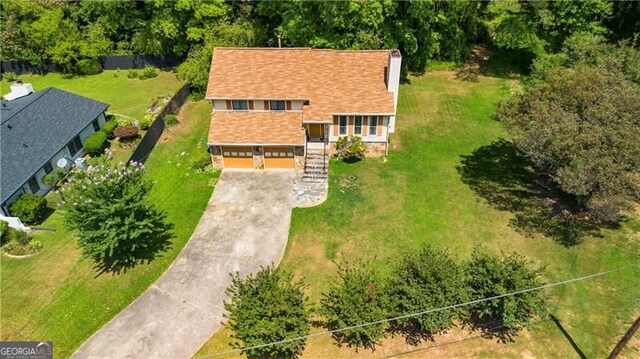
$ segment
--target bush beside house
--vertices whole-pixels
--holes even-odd
[[[365,155],[366,148],[360,136],[344,136],[339,138],[336,143],[336,156],[346,162],[356,162],[364,159]]]
[[[108,137],[106,133],[102,131],[98,131],[89,136],[85,141],[84,145],[84,149],[86,153],[92,156],[97,156],[103,153],[107,145],[107,137]]]
[[[35,223],[43,219],[47,212],[47,202],[44,197],[33,194],[25,193],[20,196],[10,207],[11,214],[19,218],[26,223]]]
[[[114,136],[114,131],[117,126],[118,126],[118,122],[114,119],[111,119],[106,122],[105,123],[101,129],[101,131],[105,133],[106,134],[108,139],[112,139]]]

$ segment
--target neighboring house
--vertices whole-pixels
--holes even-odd
[[[366,145],[368,155],[386,154],[390,134],[394,132],[402,54],[397,50],[379,50],[345,51],[302,48],[215,48],[213,54],[206,97],[214,103],[208,140],[214,166],[220,168],[295,168],[301,171],[305,166],[305,156],[312,151],[334,152],[337,138],[343,136],[360,136]]]
[[[104,124],[106,120],[104,113],[110,105],[54,88],[48,88],[35,93],[30,84],[15,83],[11,87],[12,92],[4,97],[10,101],[2,101],[0,111],[1,124],[0,131],[0,172],[1,181],[0,193],[2,214],[9,215],[8,207],[23,193],[45,194],[51,189],[43,181],[43,177],[53,171],[57,166],[58,159],[65,158],[70,162],[81,155],[84,141]]]

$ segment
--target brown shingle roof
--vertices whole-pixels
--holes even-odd
[[[304,108],[304,120],[331,120],[334,113],[394,113],[393,95],[386,88],[384,72],[388,62],[389,50],[344,51],[301,48],[214,48],[206,96],[209,99],[309,99],[311,105]]]
[[[305,133],[302,127],[302,112],[294,112],[256,111],[216,111],[212,116],[208,140],[209,144],[215,145],[226,144],[236,144],[259,145],[280,144],[303,145],[305,141]]]

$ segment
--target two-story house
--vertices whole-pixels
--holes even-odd
[[[206,96],[213,104],[208,143],[214,166],[218,168],[252,168],[256,169],[285,168],[303,169],[306,154],[312,151],[334,152],[337,138],[343,136],[360,136],[366,145],[368,155],[386,154],[390,134],[394,132],[399,85],[401,55],[398,50],[379,50],[345,51],[303,48],[215,48],[213,54]]]

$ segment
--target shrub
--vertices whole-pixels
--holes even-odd
[[[101,129],[101,131],[105,133],[107,136],[107,138],[112,139],[114,136],[114,131],[117,126],[118,126],[118,122],[114,119],[113,119],[106,122],[105,123]]]
[[[93,75],[101,73],[103,70],[102,66],[97,59],[84,59],[77,62],[75,66],[75,72],[81,75]]]
[[[131,79],[136,78],[138,78],[138,71],[134,69],[129,69],[127,73],[127,78]]]
[[[56,168],[54,172],[56,177],[56,182],[64,178],[67,173],[67,171],[63,168],[58,168],[60,167]]]
[[[9,227],[7,221],[0,220],[0,239],[2,239],[7,231]]]
[[[366,262],[351,266],[342,264],[338,267],[339,280],[332,284],[321,300],[320,312],[325,318],[324,326],[329,330],[335,330],[341,328],[384,319],[386,315],[384,299],[379,296],[384,293],[382,283],[371,267]],[[386,324],[376,324],[345,331],[332,333],[334,340],[340,344],[345,343],[350,347],[374,349],[376,344],[383,338]]]
[[[105,156],[98,159],[86,170],[75,168],[70,173],[70,180],[66,182],[64,189],[64,219],[68,228],[77,231],[78,242],[85,256],[92,258],[106,270],[115,269],[134,265],[140,260],[151,260],[157,252],[166,249],[171,226],[165,223],[166,214],[156,208],[155,204],[147,198],[153,184],[145,175],[144,165],[135,162],[128,166],[112,164],[110,156]],[[87,181],[92,183],[87,186]]]
[[[2,247],[5,252],[7,253],[11,253],[14,249],[15,247],[13,242],[6,242]]]
[[[205,172],[209,169],[211,168],[211,159],[209,156],[205,156],[203,157],[202,157],[192,161],[190,167],[191,168],[198,172]]]
[[[532,262],[516,254],[501,257],[491,254],[480,248],[476,248],[473,252],[471,259],[466,265],[467,285],[471,300],[477,300],[497,296],[507,293],[543,285],[540,270],[533,267]],[[516,332],[530,323],[532,319],[541,313],[544,308],[544,301],[539,290],[481,302],[472,306],[470,310],[470,319],[473,324],[482,328],[489,323],[504,326],[504,333],[509,334]]]
[[[346,162],[356,162],[364,159],[365,155],[366,148],[362,140],[359,136],[348,136],[350,137],[342,136],[344,137],[339,137],[336,143],[336,156]]]
[[[168,127],[174,126],[175,125],[179,123],[179,122],[176,116],[174,115],[169,114],[164,116],[165,125]]]
[[[157,72],[156,69],[150,66],[145,66],[143,70],[141,72],[138,77],[141,81],[142,80],[153,78],[157,76]]]
[[[24,193],[10,206],[11,214],[20,218],[23,222],[30,223],[35,223],[40,220],[43,219],[47,212],[47,202],[44,197],[33,194]]]
[[[48,174],[44,176],[43,175],[42,182],[49,186],[51,186],[55,185],[56,181],[56,179],[55,174]]]
[[[156,117],[156,114],[150,113],[148,114],[146,114],[138,123],[139,127],[143,130],[147,130],[151,125],[154,121]]]
[[[238,348],[255,344],[273,342],[295,337],[308,335],[310,323],[308,311],[306,310],[303,283],[293,280],[292,274],[267,266],[254,275],[250,275],[245,278],[240,278],[239,273],[232,274],[232,285],[225,291],[230,297],[230,301],[223,304],[228,313],[224,316],[229,320],[224,324],[234,332],[234,337],[243,343],[232,343]],[[245,352],[248,358],[295,358],[301,355],[305,344],[304,340],[297,340],[278,345],[249,350]]]
[[[12,72],[4,72],[3,75],[3,77],[6,81],[11,82],[15,81],[18,78],[16,74]]]
[[[28,252],[32,254],[34,254],[38,252],[43,248],[43,244],[38,240],[33,240],[29,241],[26,247]]]
[[[443,307],[465,301],[466,295],[464,271],[456,262],[448,251],[435,249],[428,246],[417,252],[411,252],[403,256],[396,265],[386,291],[389,303],[389,316],[396,317],[422,311],[426,309]],[[432,338],[432,335],[452,327],[457,312],[451,310],[447,310],[396,321],[392,325],[395,329],[403,332],[408,335],[417,331]]]
[[[139,131],[137,127],[133,126],[119,126],[115,128],[114,132],[114,136],[121,139],[131,139],[137,137]]]
[[[89,136],[85,141],[84,145],[84,149],[86,153],[92,156],[96,156],[101,155],[106,147],[107,141],[107,133],[100,131],[98,131]]]

